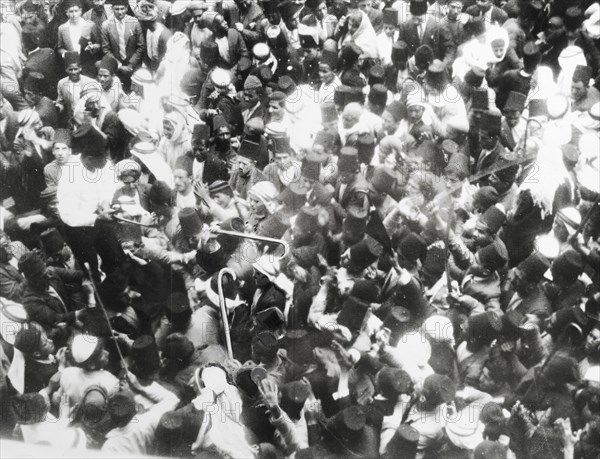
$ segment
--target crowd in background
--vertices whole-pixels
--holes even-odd
[[[600,3],[587,0],[216,0],[2,0],[0,30],[0,319],[2,438],[46,446],[57,457],[66,449],[97,450],[107,457],[150,455],[203,458],[590,458],[600,458]]]

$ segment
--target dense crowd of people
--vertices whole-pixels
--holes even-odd
[[[0,432],[3,438],[46,447],[57,457],[65,450],[98,450],[107,457],[150,455],[210,458],[600,458],[600,3],[587,0],[219,0],[2,0],[0,87],[0,345],[2,359]]]

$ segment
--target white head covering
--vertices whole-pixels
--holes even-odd
[[[362,11],[360,11],[362,17],[361,22],[358,28],[349,38],[357,45],[361,48],[364,57],[369,58],[378,59],[379,55],[377,47],[377,40],[375,32],[367,14]]]
[[[492,25],[487,29],[486,34],[486,46],[488,47],[488,51],[487,62],[493,64],[497,63],[503,60],[509,47],[509,38],[508,31],[502,27],[496,25]],[[504,44],[504,50],[501,57],[496,57],[493,51],[492,44],[494,40],[502,40]]]
[[[275,212],[277,205],[276,199],[279,193],[278,193],[277,189],[273,183],[268,181],[261,181],[252,186],[248,191],[248,195],[251,195],[259,200],[264,205],[266,209],[269,214],[273,214]]]
[[[91,357],[96,350],[100,343],[99,338],[91,335],[85,334],[79,334],[74,337],[70,347],[71,347],[71,354],[73,359],[76,363],[80,364],[84,362]]]
[[[142,161],[142,162],[155,177],[158,180],[163,181],[168,184],[172,189],[173,185],[173,174],[170,167],[161,155],[157,151],[155,145],[149,142],[139,142],[131,149],[131,153]]]

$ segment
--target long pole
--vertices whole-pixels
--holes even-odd
[[[123,370],[126,370],[127,368],[123,355],[120,349],[119,344],[116,340],[114,336],[114,331],[102,300],[98,292],[95,284],[93,280],[92,281],[90,275],[90,282],[98,305],[99,305],[104,317],[111,332],[111,336],[115,341],[117,351]],[[85,267],[88,274],[88,276],[91,272],[90,267],[88,263],[85,263]]]
[[[236,277],[235,273],[231,269],[227,268],[222,268],[219,272],[217,280],[218,286],[219,304],[221,312],[221,318],[225,336],[227,351],[229,358],[233,360],[233,354],[230,333],[230,329],[228,319],[228,314],[226,304],[226,299],[223,293],[223,289],[222,280],[224,275],[227,274],[231,275],[232,279],[235,281]]]
[[[451,226],[454,221],[453,217],[454,209],[454,199],[451,193],[450,196],[450,203],[448,208],[447,225],[445,237],[445,273],[446,277],[447,289],[448,293],[452,293],[452,281],[450,273],[450,238]]]

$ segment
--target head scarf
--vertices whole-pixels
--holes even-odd
[[[37,153],[41,155],[41,150],[46,150],[52,147],[52,139],[48,139],[44,137],[40,137],[33,128],[33,126],[41,121],[39,114],[34,109],[25,109],[20,112],[18,117],[19,129],[17,133],[17,137],[21,136],[26,140],[32,143],[36,149]]]
[[[158,149],[172,170],[176,170],[176,160],[181,156],[191,149],[190,134],[186,124],[186,121],[181,113],[176,110],[165,115],[163,120],[169,123],[173,126],[174,131],[171,138],[163,137],[159,144]]]
[[[17,135],[26,133],[28,130],[32,130],[33,125],[41,121],[39,114],[33,109],[28,108],[21,111],[18,118],[19,128]]]
[[[174,132],[172,136],[168,141],[174,143],[180,143],[186,140],[189,136],[189,132],[187,129],[186,122],[182,115],[178,111],[174,111],[165,115],[164,120],[170,123],[174,127]]]
[[[274,184],[268,181],[261,181],[252,186],[248,191],[248,195],[253,197],[260,201],[264,205],[266,209],[269,214],[273,214],[277,206],[277,202],[276,200],[279,194]]]
[[[357,122],[351,128],[345,129],[343,122],[343,115],[339,118],[338,123],[338,131],[342,144],[345,145],[349,137],[353,134],[357,134],[370,133],[371,131],[362,118],[363,110],[362,106],[357,103],[353,102],[345,106],[343,113],[346,114],[350,114],[354,115],[359,118]]]
[[[352,34],[347,33],[340,43],[340,49],[343,44],[353,42],[360,47],[363,53],[362,56],[367,58],[378,59],[379,55],[377,48],[377,37],[369,18],[367,14],[360,10],[361,18],[361,22],[357,30]]]
[[[503,60],[505,57],[509,47],[509,38],[508,31],[502,27],[498,26],[491,26],[486,33],[486,45],[488,48],[488,52],[489,54],[487,60],[488,63],[493,64],[497,63]],[[501,57],[496,57],[493,51],[492,42],[500,39],[503,43],[503,52]]]

